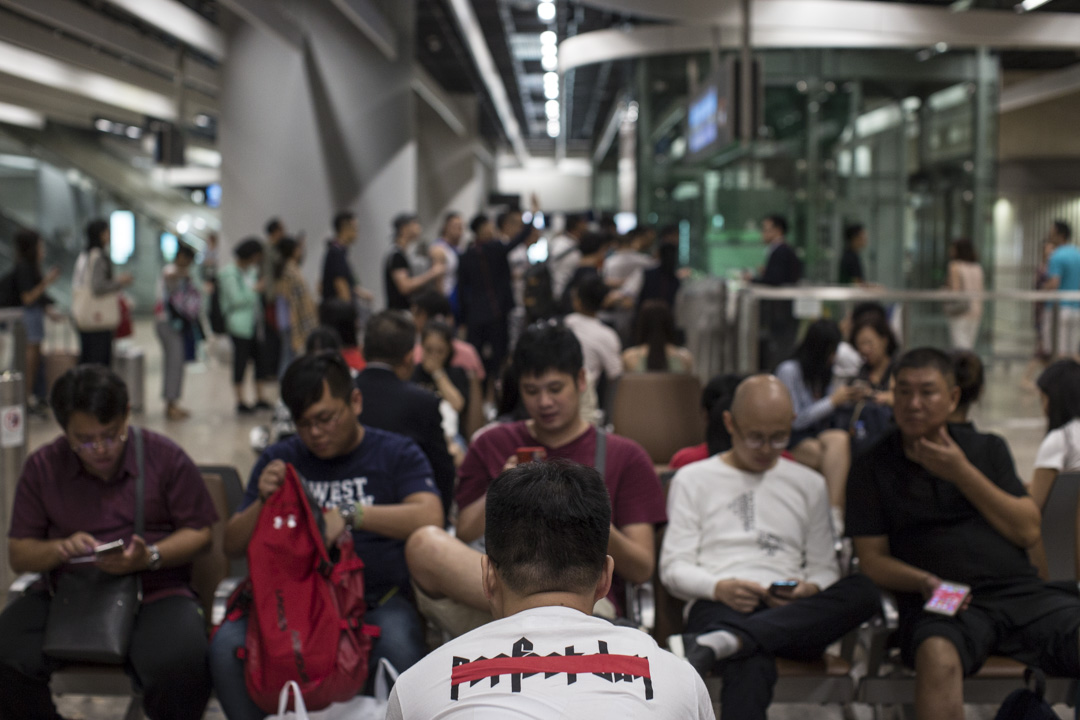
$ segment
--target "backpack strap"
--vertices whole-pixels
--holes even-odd
[[[597,470],[603,480],[604,479],[606,466],[606,447],[607,433],[602,428],[596,427],[596,447],[593,467]]]
[[[133,438],[137,463],[138,473],[136,483],[135,535],[143,536],[145,528],[144,510],[145,502],[145,464],[143,435],[139,428],[132,427]]]

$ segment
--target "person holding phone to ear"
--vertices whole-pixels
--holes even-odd
[[[773,375],[757,375],[740,382],[724,420],[733,442],[731,450],[681,468],[672,480],[668,497],[669,520],[660,557],[660,580],[673,595],[688,601],[685,636],[673,635],[668,647],[682,655],[704,676],[714,672],[722,677],[721,705],[723,717],[764,720],[777,676],[775,657],[807,661],[819,661],[827,646],[878,612],[880,596],[870,580],[857,574],[841,579],[835,554],[826,484],[822,475],[780,456],[789,443],[795,412],[786,386]]]

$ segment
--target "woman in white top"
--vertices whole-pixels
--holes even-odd
[[[1039,447],[1034,465],[1033,477],[1028,489],[1032,497],[1041,509],[1045,506],[1051,489],[1059,474],[1064,472],[1080,470],[1080,364],[1071,359],[1061,359],[1046,368],[1038,378],[1037,383],[1048,424],[1048,431]],[[1047,577],[1047,566],[1041,542],[1031,550],[1032,559],[1043,577]]]
[[[978,262],[974,246],[970,239],[962,238],[955,241],[950,245],[946,289],[957,291],[976,291],[980,292],[984,290],[984,276],[982,267]],[[950,301],[945,306],[951,341],[953,349],[973,349],[976,342],[983,309],[982,300]]]

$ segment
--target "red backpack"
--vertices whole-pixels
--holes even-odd
[[[347,701],[361,692],[367,678],[372,638],[378,636],[379,628],[362,623],[365,607],[362,559],[356,556],[350,532],[344,532],[336,544],[341,558],[332,564],[300,480],[293,466],[288,464],[284,485],[266,501],[248,547],[249,577],[231,597],[229,620],[249,615],[243,655],[247,690],[254,703],[267,713],[276,713],[281,689],[289,681],[297,681],[309,710],[323,709],[333,703]]]

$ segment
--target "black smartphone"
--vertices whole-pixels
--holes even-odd
[[[798,586],[799,582],[795,580],[782,580],[774,582],[770,585],[769,591],[771,595],[782,597],[789,595]]]
[[[125,544],[123,540],[119,539],[96,546],[94,550],[95,555],[99,556],[123,551]]]

